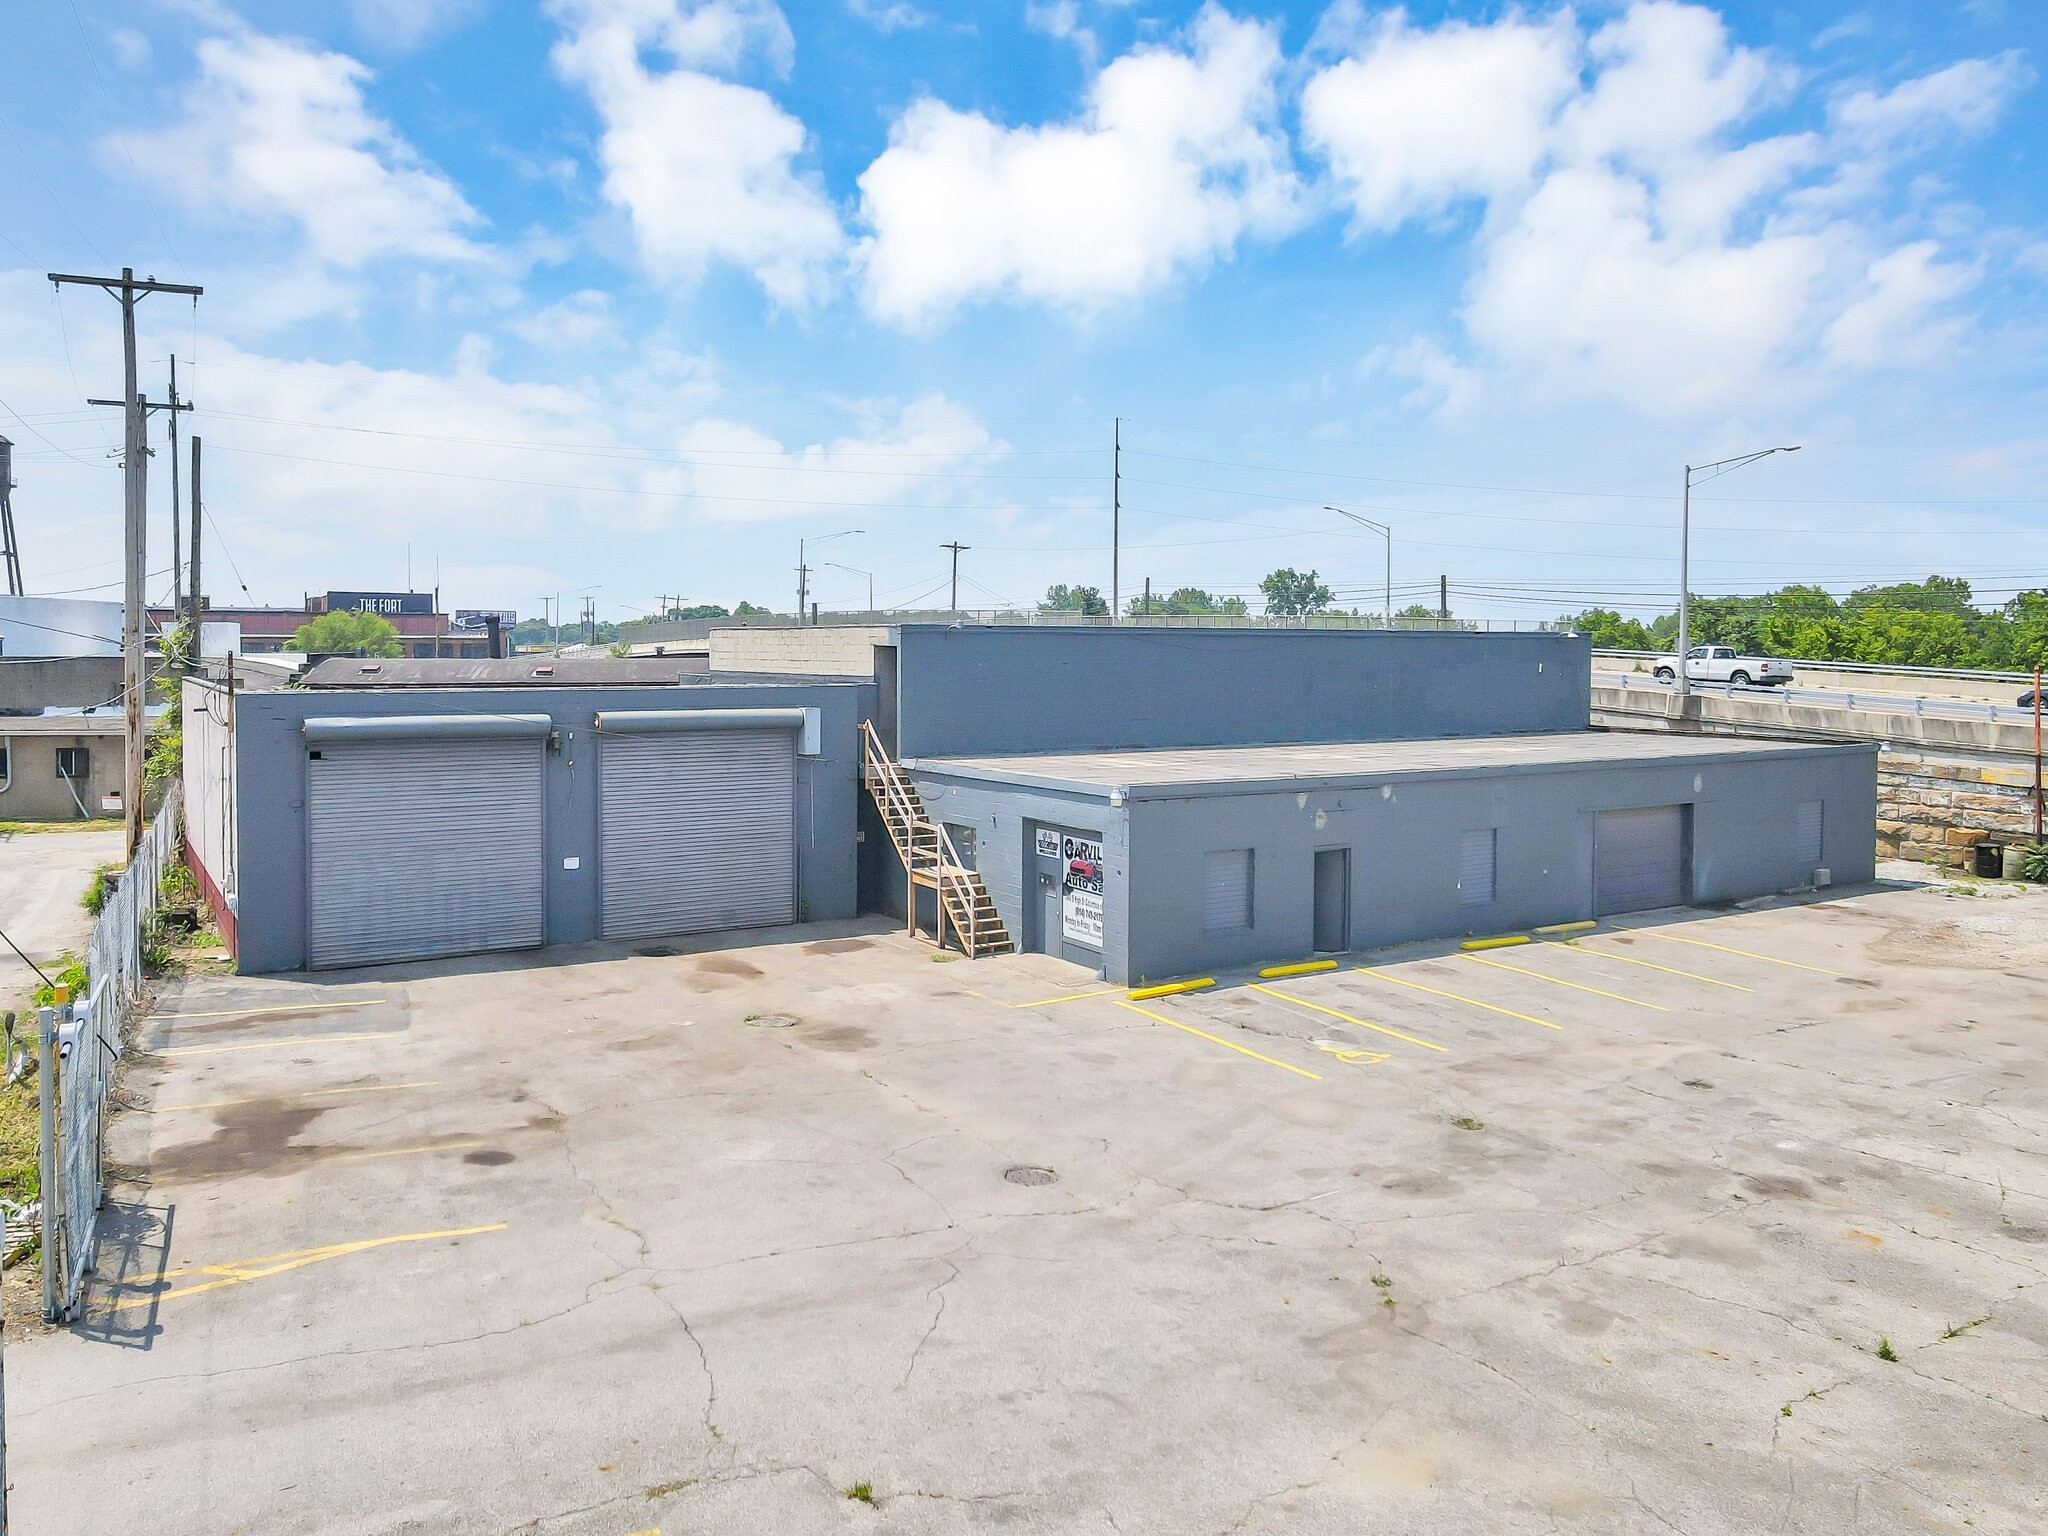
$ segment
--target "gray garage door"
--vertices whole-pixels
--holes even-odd
[[[1595,850],[1595,914],[1600,915],[1645,910],[1682,904],[1688,896],[1686,873],[1686,806],[1663,806],[1599,812],[1597,816]]]
[[[543,735],[322,739],[308,721],[309,965],[330,967],[539,946],[544,940],[542,783]]]
[[[602,930],[607,937],[636,937],[785,924],[795,921],[794,800],[796,734],[792,728],[620,730],[618,716],[607,716],[602,755]]]

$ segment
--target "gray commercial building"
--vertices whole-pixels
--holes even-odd
[[[187,794],[195,861],[249,971],[331,966],[595,939],[750,928],[917,904],[928,925],[944,898],[989,947],[1045,951],[1132,984],[1234,965],[1871,879],[1874,872],[1875,748],[1592,731],[1588,642],[1570,635],[910,624],[714,638],[710,673],[662,686],[343,687],[242,694],[193,683],[187,693]],[[923,828],[937,869],[922,888],[908,876],[913,828]],[[877,760],[863,761],[862,721],[874,724]]]
[[[778,681],[634,688],[296,689],[241,693],[194,681],[185,686],[185,770],[189,852],[243,971],[272,972],[849,917],[859,911],[856,730],[873,687],[853,681]]]

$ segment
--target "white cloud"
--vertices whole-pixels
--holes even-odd
[[[482,0],[351,0],[350,7],[357,31],[378,46],[400,51],[415,48],[433,35],[447,31],[474,16],[481,8]]]
[[[923,27],[932,21],[932,15],[903,0],[847,0],[847,9],[852,15],[868,23],[884,34]]]
[[[1837,124],[1863,140],[1887,144],[1940,132],[1981,133],[1993,126],[2015,95],[2033,82],[2035,73],[2016,49],[1990,58],[1969,59],[1881,92],[1865,88],[1835,103],[1831,115]]]
[[[1005,294],[1086,311],[1138,295],[1228,255],[1244,235],[1278,235],[1298,222],[1300,189],[1275,114],[1274,80],[1281,56],[1272,30],[1209,6],[1195,20],[1182,46],[1144,48],[1114,60],[1093,80],[1084,113],[1073,123],[1011,128],[929,98],[918,101],[893,126],[889,148],[860,176],[863,218],[873,232],[859,246],[868,306],[880,318],[909,327],[927,324],[962,303]]]
[[[200,77],[184,94],[184,117],[161,132],[128,136],[127,145],[138,171],[203,218],[295,225],[316,260],[351,269],[390,255],[456,261],[479,254],[463,232],[481,221],[450,180],[425,164],[397,131],[368,108],[362,91],[372,74],[355,59],[281,39],[246,33],[206,38],[198,46]]]
[[[523,339],[552,350],[582,350],[617,341],[618,335],[610,295],[598,290],[586,289],[571,294],[555,303],[508,321],[508,328]]]
[[[787,69],[792,45],[787,22],[773,4],[720,0],[692,6],[673,0],[558,0],[553,8],[567,29],[553,56],[562,75],[584,86],[606,123],[600,147],[606,197],[628,213],[643,262],[659,275],[693,281],[715,260],[750,270],[777,302],[796,306],[816,297],[845,243],[836,214],[820,189],[794,169],[808,137],[802,124],[761,90],[716,77],[705,70],[733,70],[757,52],[773,67]],[[666,53],[676,67],[652,71],[641,57],[646,48]]]
[[[1396,10],[1371,33],[1363,51],[1315,74],[1303,89],[1302,110],[1304,144],[1328,161],[1362,228],[1387,228],[1412,217],[1434,215],[1458,197],[1502,195],[1524,186],[1547,149],[1554,113],[1577,82],[1579,42],[1568,16],[1537,23],[1514,17],[1492,27],[1452,23],[1430,31],[1416,30]]]
[[[1077,0],[1028,0],[1025,9],[1026,25],[1058,40],[1072,43],[1079,53],[1085,65],[1092,69],[1098,57],[1099,46],[1096,34],[1082,22]]]
[[[1770,56],[1735,45],[1717,13],[1671,0],[1640,0],[1587,36],[1569,9],[1537,22],[1513,10],[1492,24],[1414,28],[1402,15],[1346,32],[1349,56],[1317,71],[1304,88],[1304,138],[1327,162],[1361,229],[1390,229],[1468,202],[1483,207],[1461,319],[1468,355],[1430,338],[1378,349],[1369,362],[1418,381],[1418,394],[1453,412],[1502,387],[1547,402],[1573,397],[1622,401],[1645,413],[1683,415],[1811,394],[1832,375],[1925,359],[1962,336],[1953,313],[1981,276],[1978,267],[1943,258],[1934,227],[1908,232],[1886,203],[1905,153],[1988,127],[2032,74],[2017,54],[1964,62],[1885,90],[1865,89],[1835,99],[1823,131],[1744,137],[1751,122],[1797,90],[1797,74]]]
[[[151,45],[148,38],[138,31],[128,28],[118,28],[109,34],[108,40],[118,65],[123,69],[132,71],[141,68],[150,59]]]

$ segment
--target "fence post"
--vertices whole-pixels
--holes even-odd
[[[56,1009],[45,1005],[38,1010],[38,1042],[40,1233],[43,1318],[45,1322],[58,1321],[62,1255],[53,1251],[61,1247],[57,1172]]]

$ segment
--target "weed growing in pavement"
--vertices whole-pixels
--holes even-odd
[[[1942,1336],[1943,1340],[1956,1338],[1990,1320],[1989,1315],[1973,1319],[1965,1323],[1951,1326],[1944,1330]]]
[[[1484,1129],[1484,1123],[1476,1118],[1468,1116],[1454,1117],[1450,1122],[1453,1126],[1462,1130],[1477,1132]]]
[[[1889,1362],[1897,1363],[1899,1357],[1887,1337],[1881,1336],[1876,1351],[1877,1358]]]
[[[845,1491],[844,1497],[849,1500],[860,1502],[873,1506],[876,1502],[872,1482],[863,1480],[854,1484]]]
[[[1393,1283],[1391,1277],[1382,1272],[1375,1272],[1371,1277],[1371,1282],[1374,1286],[1383,1290],[1390,1289]]]
[[[1698,1078],[1684,1080],[1683,1085],[1698,1090],[1711,1090],[1714,1086],[1711,1081]]]

